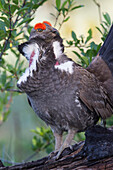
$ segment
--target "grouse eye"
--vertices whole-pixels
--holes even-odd
[[[42,32],[44,30],[40,28],[36,30],[39,32]]]

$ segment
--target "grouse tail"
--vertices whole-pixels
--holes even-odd
[[[103,45],[102,46],[99,51],[99,56],[101,56],[101,57],[105,62],[108,66],[113,76],[113,25],[112,25],[108,34]]]
[[[100,81],[101,84],[105,89],[108,95],[112,102],[113,104],[113,25],[112,25],[110,30],[105,40],[105,41],[99,51],[97,55],[92,61],[88,67],[86,68],[89,72],[94,74],[96,78]]]

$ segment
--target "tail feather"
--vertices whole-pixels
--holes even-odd
[[[108,66],[113,76],[113,25],[112,25],[110,30],[104,43],[100,49],[99,52],[99,54],[101,57],[105,62]]]
[[[99,54],[102,55],[106,52],[111,48],[111,42],[113,39],[113,25],[112,25],[108,34],[105,40],[103,45],[102,46],[99,51]]]
[[[110,30],[107,36],[105,41],[99,51],[98,55],[97,55],[86,69],[90,72],[94,74],[97,79],[101,82],[101,84],[105,89],[113,105],[113,25],[112,25]]]

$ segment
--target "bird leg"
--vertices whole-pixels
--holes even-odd
[[[55,151],[58,151],[60,148],[63,142],[62,138],[62,134],[59,134],[54,132],[55,142]]]
[[[49,154],[50,158],[54,157],[52,158],[56,157],[53,155],[56,155],[56,152],[58,152],[63,142],[62,138],[62,134],[61,134],[54,132],[53,132],[55,139],[55,151],[54,151]]]
[[[57,153],[56,158],[57,160],[60,156],[63,150],[64,150],[67,146],[68,148],[71,143],[74,137],[76,132],[78,131],[69,129],[68,132],[68,134],[64,142],[60,148],[58,154]]]

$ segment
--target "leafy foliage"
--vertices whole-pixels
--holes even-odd
[[[52,132],[50,128],[46,128],[46,129],[43,127],[39,128],[38,126],[36,129],[37,130],[31,130],[34,134],[35,132],[35,135],[32,140],[32,142],[33,150],[38,152],[44,150],[48,153],[52,152],[54,149],[54,138]]]
[[[29,1],[25,0],[20,0],[22,1],[14,0],[3,0],[1,1],[0,2],[0,14],[1,12],[0,21],[0,52],[1,50],[0,57],[0,91],[2,92],[0,95],[0,125],[5,120],[10,112],[10,106],[11,102],[10,98],[12,99],[15,94],[14,91],[20,92],[20,91],[16,89],[16,82],[21,73],[24,71],[24,60],[21,60],[20,55],[17,49],[18,45],[22,40],[27,39],[30,31],[32,27],[29,24],[33,19],[34,14],[38,7],[39,7],[47,0],[38,0],[40,1],[32,0]],[[9,52],[10,51],[14,57],[14,62],[13,60],[11,64],[8,59],[4,57],[5,55],[6,57]],[[11,89],[15,89],[16,90],[11,90]],[[4,94],[2,93],[5,92]]]
[[[76,51],[74,49],[73,53],[79,58],[79,65],[80,63],[83,67],[87,67],[95,56],[96,56],[101,46],[101,42],[100,44],[96,44],[92,39],[92,31],[90,28],[88,31],[88,36],[86,38],[82,35],[78,38],[75,32],[73,30],[71,34],[72,36],[72,40],[68,41],[67,42],[68,46],[71,47],[75,47]],[[96,27],[101,34],[103,36],[101,37],[102,41],[104,41],[107,35],[112,23],[111,24],[111,19],[108,13],[105,13],[104,15],[103,13],[104,21],[100,24],[102,28]]]
[[[56,26],[58,22],[59,26],[59,31],[60,29],[63,24],[63,23],[67,22],[70,18],[69,14],[71,13],[69,12],[73,12],[72,11],[77,9],[83,7],[83,5],[74,5],[76,4],[75,0],[66,0],[62,1],[60,0],[56,0],[56,7],[55,7],[57,11],[57,15],[51,14],[55,19],[55,23],[54,26]]]
[[[111,25],[112,24],[111,19],[108,13],[107,12],[103,14],[104,20],[100,25],[101,25],[102,29],[102,30],[98,27],[96,27],[101,34],[103,36],[101,37],[102,41],[104,41],[109,31],[109,29]]]

